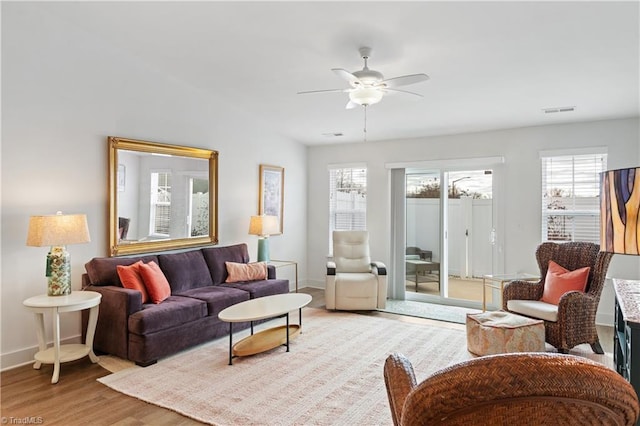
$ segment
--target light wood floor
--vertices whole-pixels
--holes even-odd
[[[448,276],[448,297],[455,299],[467,300],[481,302],[482,298],[483,280],[477,278],[461,279],[460,277]],[[416,292],[420,294],[428,294],[438,296],[440,292],[437,275],[418,276],[418,287],[416,285],[414,276],[407,276],[406,287],[406,291]],[[485,290],[487,304],[492,303],[492,291],[490,287]]]
[[[96,364],[92,364],[86,357],[85,359],[62,364],[59,382],[53,386],[50,382],[52,373],[52,365],[43,365],[40,370],[34,370],[30,364],[3,372],[0,376],[0,402],[3,424],[17,424],[26,417],[32,418],[31,423],[50,425],[192,425],[201,423],[176,413],[116,392],[101,384],[95,380],[111,373]],[[432,324],[457,329],[464,329],[464,325],[378,312],[366,312],[365,315],[385,317],[395,320],[414,323]],[[324,308],[324,289],[304,288],[299,290],[312,295],[313,299],[309,307]],[[612,343],[612,327],[607,335],[606,330],[599,331],[603,346],[607,351],[611,351]]]

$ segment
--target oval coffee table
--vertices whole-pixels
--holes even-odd
[[[282,345],[286,346],[286,351],[289,352],[289,341],[300,333],[302,325],[302,308],[312,301],[311,295],[300,293],[287,293],[257,298],[242,302],[231,306],[221,311],[218,316],[221,321],[229,322],[229,365],[232,365],[233,356],[246,356],[264,352]],[[253,322],[258,320],[276,317],[286,315],[286,325],[269,328],[254,334],[253,327]],[[233,323],[251,321],[251,335],[233,345]],[[289,325],[289,312],[299,309],[299,324]]]

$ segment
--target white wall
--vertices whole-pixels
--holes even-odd
[[[384,164],[388,163],[503,156],[505,162],[493,179],[503,179],[499,184],[502,194],[495,213],[504,226],[503,235],[498,235],[500,255],[504,258],[505,269],[512,271],[537,271],[534,251],[540,240],[541,207],[540,186],[541,177],[539,151],[569,148],[606,147],[608,151],[608,168],[636,167],[640,162],[640,135],[638,118],[511,129],[496,131],[374,143],[309,147],[308,156],[308,268],[308,280],[317,286],[324,287],[325,262],[328,251],[328,185],[327,164],[363,162],[367,163],[368,183],[368,200],[367,223],[370,232],[372,258],[390,263],[390,206],[389,173]],[[629,256],[614,256],[607,276],[634,279],[640,279],[640,258]],[[613,304],[611,284],[607,283],[600,308],[599,322],[610,323]]]
[[[41,13],[32,3],[2,2],[2,159],[1,362],[2,369],[31,360],[37,344],[34,319],[22,306],[23,299],[46,292],[45,263],[47,248],[25,247],[29,216],[61,211],[87,214],[91,237],[90,244],[68,246],[72,261],[72,288],[79,289],[83,265],[94,256],[107,256],[107,181],[108,149],[106,137],[110,135],[219,150],[219,245],[247,242],[252,256],[257,252],[257,238],[248,235],[249,216],[257,214],[259,167],[261,163],[285,167],[284,234],[270,238],[272,258],[299,260],[299,275],[305,277],[306,223],[306,147],[275,134],[254,117],[246,116],[233,100],[199,91],[169,76],[160,74],[135,58],[95,39],[90,35]],[[64,314],[61,337],[73,341],[80,333],[80,314]],[[278,276],[293,279],[293,268],[279,268]],[[51,339],[50,320],[46,320],[48,336]]]

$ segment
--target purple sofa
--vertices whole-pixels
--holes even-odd
[[[145,255],[133,257],[112,257],[94,258],[85,265],[86,271],[82,278],[83,289],[99,292],[102,296],[94,341],[94,350],[127,359],[143,366],[153,364],[159,359],[190,347],[228,334],[229,325],[218,319],[218,313],[228,306],[254,298],[289,292],[289,280],[275,279],[275,267],[269,266],[267,280],[226,284],[227,273],[225,262],[249,263],[249,257],[246,243],[224,247],[210,247],[169,254]],[[158,304],[150,303],[142,304],[142,296],[139,291],[123,288],[117,273],[116,265],[129,265],[139,260],[147,263],[152,260],[160,266],[171,287],[171,297]],[[86,330],[87,317],[86,310],[83,314],[83,335]],[[234,330],[248,327],[249,323],[234,324]]]

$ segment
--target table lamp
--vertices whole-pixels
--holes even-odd
[[[259,235],[258,244],[258,261],[263,261],[267,262],[270,260],[269,249],[269,235],[279,233],[279,224],[277,216],[262,215],[260,216],[251,216],[249,231],[250,235]]]
[[[601,205],[601,225],[600,230],[601,250],[607,252],[618,254],[640,255],[640,167],[612,170],[601,173],[600,201]]]
[[[47,257],[46,275],[48,279],[48,296],[61,296],[71,294],[70,256],[64,245],[90,242],[90,237],[85,214],[64,215],[58,211],[56,215],[36,216],[30,216],[27,240],[27,246],[33,246],[38,247],[47,246],[51,247]]]

